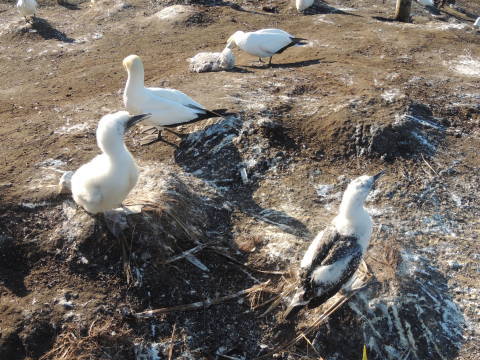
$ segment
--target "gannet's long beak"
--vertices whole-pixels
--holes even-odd
[[[377,174],[373,176],[373,178],[374,184],[384,173],[385,175],[385,170],[384,172],[383,170]]]
[[[136,115],[129,117],[129,118],[126,123],[125,129],[128,129],[134,125],[150,117],[151,117],[152,114],[148,113],[144,114]]]

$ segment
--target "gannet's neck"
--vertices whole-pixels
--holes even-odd
[[[350,194],[345,194],[340,205],[339,212],[339,216],[340,216],[353,221],[359,217],[366,213],[368,215],[364,207],[364,203],[365,199],[360,196],[347,196]]]
[[[128,70],[128,76],[126,85],[125,90],[126,93],[131,91],[135,91],[139,89],[144,89],[144,71],[143,67],[137,66],[136,66],[129,69]]]
[[[334,218],[333,223],[337,231],[343,235],[350,236],[357,236],[364,250],[366,249],[372,230],[372,219],[364,207],[364,202],[369,192],[359,192],[347,190],[343,196],[338,215]]]
[[[125,161],[129,159],[134,159],[126,147],[123,138],[118,134],[107,134],[110,136],[97,136],[97,143],[103,154],[110,160],[113,165],[120,164]]]

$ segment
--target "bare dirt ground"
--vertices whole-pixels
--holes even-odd
[[[41,1],[36,24],[27,26],[10,1],[0,2],[0,359],[259,359],[360,359],[363,344],[367,344],[370,359],[480,359],[480,289],[479,206],[480,33],[471,25],[480,8],[478,1],[462,1],[436,12],[413,3],[412,24],[390,22],[395,1],[341,1],[321,3],[304,15],[297,14],[289,1],[127,1],[101,0],[60,5],[51,0]],[[142,169],[140,181],[127,203],[144,205],[141,213],[127,215],[128,227],[119,232],[127,252],[101,221],[76,208],[70,196],[55,193],[60,171],[73,170],[98,153],[94,132],[100,116],[123,108],[121,95],[126,78],[121,59],[134,52],[143,58],[147,85],[179,88],[209,108],[229,108],[235,115],[181,128],[185,135],[174,148],[161,143],[142,148],[139,129],[129,134],[126,142]],[[367,203],[376,224],[366,260],[374,280],[320,326],[312,326],[323,310],[303,312],[293,324],[279,320],[287,299],[263,317],[268,305],[262,305],[295,279],[295,267],[313,236],[333,218],[347,181],[362,174],[371,174],[384,168],[387,173]],[[237,68],[228,72],[189,74],[186,59],[201,51],[220,51],[233,31],[277,27],[310,41],[307,46],[294,47],[273,58],[272,68],[258,67],[250,55],[235,50]],[[220,299],[217,305],[202,304],[194,310],[137,315],[149,310],[199,302]],[[225,300],[221,298],[260,284],[262,290]],[[286,350],[280,345],[307,330],[308,334]],[[239,169],[245,168],[249,182],[243,184]],[[166,12],[158,13],[170,5],[188,6]],[[192,255],[175,258],[188,249],[195,249]]]

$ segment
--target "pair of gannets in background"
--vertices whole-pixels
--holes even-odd
[[[132,116],[125,111],[119,112],[103,116],[98,125],[96,132],[97,143],[102,153],[83,165],[71,175],[70,183],[73,199],[88,212],[94,214],[100,213],[120,207],[122,203],[136,183],[138,178],[138,170],[135,160],[125,145],[123,137],[127,129],[139,122],[148,119],[149,114],[144,114]],[[60,184],[65,186],[66,174],[62,178]]]
[[[128,74],[128,78],[123,95],[123,99],[126,110],[132,115],[146,113],[152,114],[145,124],[159,128],[158,138],[145,144],[150,144],[159,141],[164,141],[161,135],[161,129],[171,127],[175,127],[183,124],[190,123],[214,117],[220,117],[223,115],[218,113],[224,110],[210,111],[200,104],[182,92],[174,89],[162,88],[145,88],[144,83],[144,66],[139,56],[135,55],[130,55],[123,60],[123,64]],[[174,134],[179,135],[171,130]]]
[[[36,10],[38,5],[37,4],[36,0],[18,0],[16,6],[20,14],[24,17],[27,22],[35,17]]]
[[[296,0],[296,9],[301,12],[305,10],[314,4],[314,0]]]
[[[301,38],[297,38],[290,34],[280,29],[264,29],[253,32],[236,31],[227,41],[227,47],[232,48],[236,45],[242,50],[254,56],[258,57],[260,62],[263,62],[261,58],[268,57],[270,58],[268,65],[271,65],[273,55],[281,53],[288,48],[295,45],[305,45],[306,39]]]
[[[290,304],[284,314],[284,318],[291,317],[305,306],[312,308],[319,306],[339,291],[352,277],[358,268],[363,256],[367,250],[372,232],[372,219],[363,206],[366,198],[377,180],[383,173],[383,171],[373,176],[361,176],[352,181],[344,192],[338,215],[334,219],[329,227],[317,235],[308,248],[300,264],[300,274],[301,282]]]

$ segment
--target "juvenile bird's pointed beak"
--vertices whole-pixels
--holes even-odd
[[[134,125],[140,122],[149,118],[153,114],[148,113],[147,114],[143,114],[131,116],[127,121],[126,123],[126,127],[124,128],[128,129]]]
[[[381,176],[385,174],[385,171],[382,170],[382,171],[375,175],[373,177],[374,182],[376,182]]]

